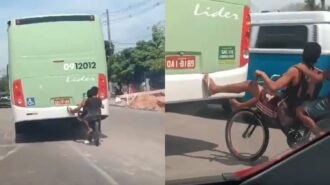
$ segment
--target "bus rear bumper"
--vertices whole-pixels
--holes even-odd
[[[220,98],[243,97],[244,93],[237,94],[233,93],[221,93],[213,95],[209,97],[207,91],[206,87],[203,83],[203,74],[185,74],[181,75],[165,75],[166,87],[165,91],[166,97],[166,103],[175,103],[184,102],[205,100],[209,98]],[[247,78],[248,65],[238,68],[230,70],[211,73],[209,75],[215,82],[218,85],[223,85],[241,82],[246,80]]]
[[[77,114],[73,115],[68,113],[67,110],[67,106],[56,107],[38,108],[32,108],[20,107],[13,105],[12,104],[12,109],[14,117],[14,121],[15,123],[19,122],[30,121],[44,120],[53,119],[70,118],[74,118],[78,115]],[[107,99],[102,101],[104,107],[102,110],[102,116],[108,117],[109,113],[109,103]],[[78,106],[68,106],[71,108],[75,108]]]

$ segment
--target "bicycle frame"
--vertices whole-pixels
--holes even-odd
[[[257,125],[254,124],[249,124],[249,125],[244,132],[243,131],[242,137],[245,139],[249,137],[251,137],[251,136],[255,130],[257,126]],[[260,120],[261,122],[262,120],[261,115],[257,114],[254,115],[256,115],[256,119]],[[253,127],[251,131],[249,132],[250,129],[252,125],[253,125]]]
[[[285,126],[277,121],[275,118],[271,118],[264,114],[258,109],[252,110],[256,115],[256,119],[258,119],[263,123],[264,123],[269,126],[271,121],[271,125],[278,126],[281,130],[288,140],[287,141],[289,146],[293,146],[293,144],[298,142],[298,143],[306,140],[309,139],[310,134],[311,130],[302,123],[299,123],[293,120],[292,121],[288,126]],[[255,127],[249,132],[249,131],[252,125],[252,124],[250,124],[243,133],[242,137],[245,138],[250,137],[257,126],[258,125],[253,124],[254,126]],[[247,136],[248,131],[249,133],[248,135]]]

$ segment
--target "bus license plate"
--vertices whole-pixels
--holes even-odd
[[[166,59],[166,69],[194,69],[196,65],[196,61],[195,56],[167,56]]]
[[[68,98],[62,98],[58,99],[54,99],[54,104],[57,105],[69,105],[70,103],[70,99]]]

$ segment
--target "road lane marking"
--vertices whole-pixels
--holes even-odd
[[[1,161],[5,159],[11,155],[17,152],[18,150],[22,148],[22,144],[21,146],[18,146],[11,150],[7,152],[8,153],[3,156],[0,156],[0,161]]]
[[[83,154],[83,152],[82,152],[76,147],[72,144],[70,142],[71,147],[80,155],[87,164],[95,170],[103,177],[112,185],[119,185],[119,183],[114,180],[109,174],[100,168],[94,163]]]

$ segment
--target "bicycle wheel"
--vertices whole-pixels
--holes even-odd
[[[238,159],[244,161],[253,161],[257,160],[261,156],[262,156],[266,149],[268,145],[269,139],[269,132],[268,127],[264,124],[262,122],[258,117],[256,113],[250,110],[241,110],[235,113],[234,113],[232,117],[227,121],[225,132],[225,137],[227,146],[231,154]]]
[[[100,126],[99,128],[100,123],[99,121],[95,121],[94,124],[94,135],[93,133],[94,137],[94,144],[97,146],[99,146],[100,142],[100,132],[99,130]]]

